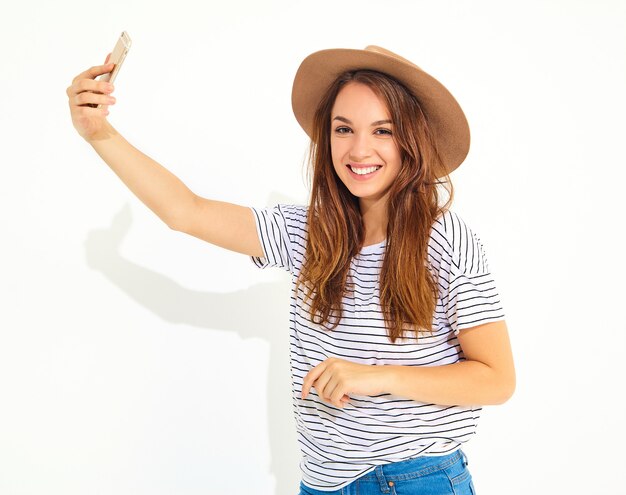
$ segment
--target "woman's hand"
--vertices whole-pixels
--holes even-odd
[[[306,399],[312,386],[314,387],[321,399],[337,407],[342,408],[349,402],[349,394],[372,396],[384,393],[384,366],[363,365],[336,358],[329,358],[310,370],[304,379],[302,389],[302,399]]]
[[[105,117],[109,114],[108,106],[114,104],[115,100],[111,95],[114,86],[106,82],[96,81],[95,78],[113,70],[114,64],[105,62],[105,65],[95,66],[75,77],[66,91],[73,124],[80,135],[87,141],[99,140],[110,136],[113,130]],[[96,105],[102,105],[99,109]]]

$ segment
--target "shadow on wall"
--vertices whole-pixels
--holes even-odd
[[[195,291],[184,288],[171,279],[130,262],[120,256],[119,247],[130,228],[132,221],[130,209],[127,204],[115,216],[109,229],[89,231],[85,245],[88,267],[100,272],[135,301],[168,322],[187,324],[202,328],[234,331],[242,338],[258,337],[269,343],[270,352],[267,385],[267,414],[271,461],[270,470],[276,481],[276,495],[293,495],[299,485],[300,477],[294,457],[298,455],[294,421],[292,411],[284,397],[284,390],[280,385],[284,380],[284,374],[290,372],[286,366],[287,360],[277,359],[280,350],[288,347],[283,341],[288,338],[288,331],[277,332],[276,327],[285,326],[288,307],[287,290],[283,282],[259,284],[248,289],[225,294]]]

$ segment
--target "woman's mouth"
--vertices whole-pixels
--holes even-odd
[[[352,173],[360,177],[364,178],[374,173],[383,167],[380,165],[365,165],[367,166],[359,165],[348,164],[347,167]]]

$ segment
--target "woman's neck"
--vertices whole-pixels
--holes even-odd
[[[364,243],[365,246],[379,243],[386,239],[387,231],[387,225],[388,221],[387,210],[387,203],[386,198],[382,198],[376,201],[372,201],[360,200],[359,203],[365,232]]]

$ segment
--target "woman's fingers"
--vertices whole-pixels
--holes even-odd
[[[113,105],[116,99],[108,94],[101,94],[93,92],[85,91],[77,94],[72,97],[74,105],[80,106],[91,105]]]
[[[302,391],[301,395],[302,399],[306,399],[308,395],[313,384],[323,372],[326,366],[326,361],[322,362],[310,370],[305,377],[303,381]]]
[[[110,95],[114,89],[113,85],[107,82],[97,81],[93,79],[78,79],[67,89],[67,93],[69,100],[71,106],[85,106],[96,107],[99,105],[113,105],[116,99]]]
[[[98,81],[91,79],[79,79],[74,82],[71,86],[67,88],[67,93],[68,97],[72,98],[78,94],[86,92],[90,92],[108,94],[112,92],[114,88],[113,85],[107,82]]]
[[[329,363],[334,362],[331,360],[327,360],[314,367],[305,377],[303,381],[302,393],[301,398],[306,400],[311,388],[315,388],[320,399],[326,402],[341,408],[345,406],[350,400],[349,396],[342,391],[339,386],[338,378],[331,373],[328,368]]]
[[[73,83],[80,80],[85,79],[94,79],[99,76],[108,73],[112,71],[115,65],[112,63],[108,63],[104,65],[94,66],[78,75],[73,79]]]

